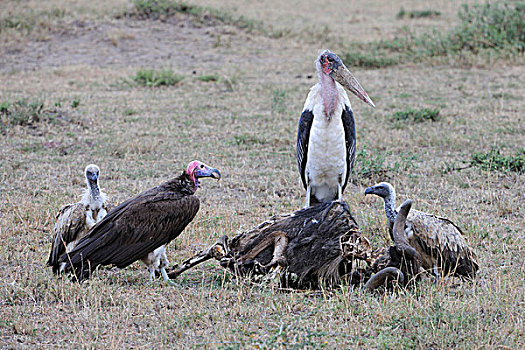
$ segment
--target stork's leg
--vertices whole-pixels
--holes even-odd
[[[306,197],[306,201],[305,208],[309,208],[310,206],[311,187],[310,185],[307,185]]]

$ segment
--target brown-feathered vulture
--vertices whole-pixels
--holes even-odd
[[[56,217],[56,222],[54,228],[54,237],[52,243],[50,255],[47,264],[53,267],[54,273],[58,272],[58,260],[61,255],[72,250],[80,239],[85,236],[87,232],[109,212],[111,208],[106,194],[99,188],[98,179],[101,171],[97,165],[91,164],[84,169],[87,187],[80,202],[65,205],[59,211]]]
[[[441,217],[415,210],[411,210],[408,215],[405,226],[405,234],[409,244],[416,250],[422,267],[428,271],[432,271],[437,278],[443,273],[470,278],[474,277],[479,267],[475,252],[468,245],[460,228],[447,218]],[[391,236],[393,225],[398,214],[398,210],[395,206],[395,191],[392,185],[384,181],[365,190],[365,194],[374,194],[383,198],[386,216],[389,220]]]
[[[303,185],[306,190],[306,207],[316,203],[341,200],[350,175],[355,157],[356,137],[355,122],[351,106],[345,87],[363,101],[375,108],[374,104],[365,91],[337,55],[328,50],[323,50],[315,62],[318,74],[319,82],[312,87],[308,95],[299,121],[297,138],[296,155],[300,174]]]
[[[147,259],[149,254],[177,237],[193,219],[199,210],[200,202],[198,197],[194,195],[199,185],[199,178],[210,177],[220,180],[220,172],[198,161],[192,161],[182,174],[157,186],[147,190],[124,202],[110,212],[104,219],[94,226],[69,254],[63,254],[58,262],[66,273],[72,270],[79,281],[89,278],[92,272],[100,265],[114,265],[122,269],[138,260]],[[168,278],[164,270],[163,277]]]

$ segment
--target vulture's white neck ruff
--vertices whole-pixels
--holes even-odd
[[[387,217],[391,223],[395,223],[394,222],[398,214],[398,210],[397,212],[395,205],[396,197],[394,190],[391,190],[388,195],[384,198],[384,203],[385,213]]]
[[[96,210],[101,209],[107,200],[107,195],[101,191],[98,185],[98,181],[90,183],[87,179],[87,188],[84,192],[81,202],[87,207],[92,210]]]

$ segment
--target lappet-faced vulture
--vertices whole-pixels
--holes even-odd
[[[177,237],[193,219],[199,210],[200,202],[198,197],[194,195],[198,187],[200,178],[209,177],[220,179],[219,171],[198,161],[192,161],[182,174],[157,186],[147,190],[124,202],[114,209],[101,221],[91,229],[85,237],[81,239],[72,251],[60,257],[59,264],[63,264],[62,268],[65,272],[72,271],[79,281],[89,278],[92,272],[100,265],[114,265],[122,269],[140,259],[147,259],[149,254]],[[168,278],[164,271],[163,277]]]
[[[415,210],[410,210],[405,225],[405,235],[408,242],[417,252],[419,262],[424,269],[431,271],[437,278],[442,274],[450,274],[463,277],[474,278],[479,267],[474,250],[470,248],[460,228],[447,218],[434,215]],[[383,198],[386,217],[390,221],[390,234],[399,210],[395,208],[395,191],[392,185],[384,181],[365,190],[365,194],[374,194]]]
[[[80,202],[65,205],[59,211],[56,217],[56,222],[54,228],[54,237],[52,243],[50,255],[47,264],[53,267],[53,271],[56,273],[59,267],[58,260],[61,255],[72,250],[76,245],[79,239],[85,236],[87,232],[109,212],[111,208],[107,196],[99,187],[98,181],[100,173],[100,168],[92,163],[85,168],[85,176],[87,187]]]
[[[355,121],[348,96],[344,88],[345,87],[363,101],[375,108],[374,104],[365,91],[337,55],[328,50],[324,50],[315,62],[319,79],[319,83],[313,86],[308,94],[298,126],[297,145],[297,161],[303,185],[306,190],[306,207],[316,203],[341,200],[350,175],[355,157],[356,143]]]

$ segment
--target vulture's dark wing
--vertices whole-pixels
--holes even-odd
[[[347,158],[346,160],[347,164],[347,168],[346,177],[342,188],[343,192],[347,184],[352,170],[355,158],[356,148],[356,136],[355,121],[352,110],[349,106],[345,105],[342,114],[342,121],[344,129],[345,134],[345,138],[347,153]]]
[[[73,265],[77,271],[77,276],[81,278],[89,277],[89,271],[85,271],[88,266],[91,271],[99,265],[107,265],[112,264],[122,268],[145,256],[160,246],[166,244],[178,236],[193,219],[199,209],[199,200],[196,196],[161,190],[163,186],[158,186],[140,194],[116,207],[102,220],[91,229],[87,236],[80,240],[74,250],[61,257],[61,261],[66,262],[65,271],[70,270]]]
[[[307,188],[306,177],[306,168],[308,148],[310,133],[311,128],[314,117],[313,112],[309,110],[304,110],[301,115],[298,127],[297,141],[296,152],[297,161],[302,182],[305,189]]]
[[[56,222],[54,228],[54,235],[49,258],[47,264],[50,266],[57,267],[60,256],[66,252],[66,246],[70,243],[80,238],[87,233],[86,220],[86,207],[81,203],[76,203],[72,204],[67,204],[61,208],[56,216]]]

